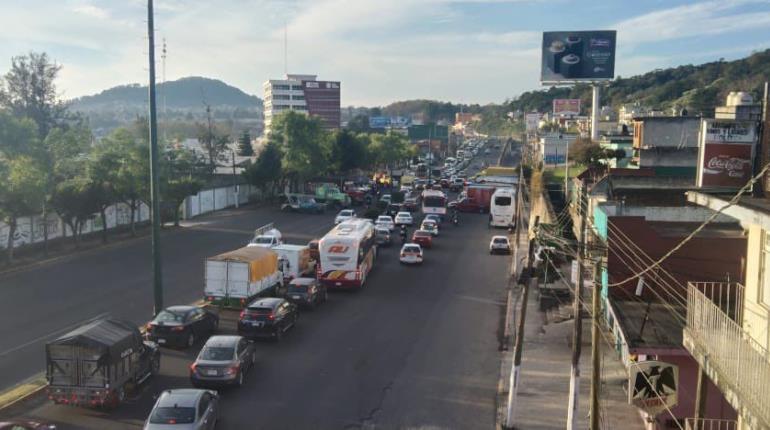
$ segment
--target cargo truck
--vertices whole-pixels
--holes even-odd
[[[58,404],[92,407],[117,407],[133,389],[160,370],[160,353],[156,344],[143,339],[136,325],[125,321],[113,319],[100,319],[84,325],[46,344],[46,373],[48,398]]]
[[[351,204],[351,199],[349,195],[341,191],[337,185],[330,183],[323,183],[317,185],[315,188],[315,200],[320,203],[324,203],[330,207],[349,207]]]
[[[456,206],[457,210],[464,212],[477,212],[482,213],[489,212],[491,204],[491,198],[496,189],[496,186],[472,184],[467,186],[465,191],[458,198]]]
[[[282,244],[270,249],[278,255],[279,266],[283,276],[285,285],[294,278],[308,276],[315,276],[315,262],[311,259],[309,246],[305,245]]]
[[[278,288],[282,287],[284,277],[280,270],[277,253],[270,249],[257,246],[248,246],[239,249],[208,258],[205,263],[205,277],[204,296],[206,301],[210,304],[226,308],[243,308],[254,298],[261,295],[276,294]]]

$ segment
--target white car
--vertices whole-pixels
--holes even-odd
[[[399,259],[402,264],[423,264],[423,253],[422,249],[420,245],[415,243],[407,243],[402,246]]]
[[[387,228],[390,232],[391,231],[395,229],[395,224],[393,220],[390,216],[384,215],[380,215],[375,222],[375,226]]]
[[[405,225],[412,226],[414,221],[412,216],[411,213],[405,211],[401,211],[396,214],[395,219],[395,225]]]
[[[352,219],[356,217],[356,214],[354,210],[348,209],[344,209],[339,212],[335,218],[335,224],[339,224],[342,222]]]
[[[501,252],[502,253],[509,254],[512,252],[510,242],[507,236],[497,235],[499,236],[493,236],[490,242],[489,246],[489,250],[490,254]]]
[[[392,204],[392,196],[389,194],[385,194],[380,197],[380,201],[383,201],[389,203],[387,204]]]

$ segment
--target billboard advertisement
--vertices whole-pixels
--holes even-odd
[[[546,83],[556,83],[564,81],[590,81],[613,80],[614,72],[616,37],[616,30],[602,31],[543,32],[541,75],[541,82]]]
[[[701,126],[701,133],[698,175],[698,185],[707,187],[742,188],[752,176],[754,149],[757,138],[756,124],[751,121],[703,120]]]
[[[580,99],[553,99],[553,112],[554,116],[576,116],[580,114]]]
[[[389,117],[377,116],[369,117],[369,127],[373,129],[380,128],[387,128],[390,126],[391,122]]]
[[[657,415],[665,410],[669,410],[678,404],[678,393],[679,369],[677,365],[658,361],[641,361],[629,371],[628,391],[629,397],[629,403],[641,409],[651,416]]]
[[[541,116],[539,113],[528,113],[525,115],[526,133],[533,133],[537,131],[539,123]]]

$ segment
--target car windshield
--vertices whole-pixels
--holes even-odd
[[[153,410],[149,422],[155,424],[189,424],[194,422],[195,418],[195,408],[189,407],[158,407]]]
[[[420,252],[420,248],[415,246],[406,246],[408,247],[404,247],[403,252],[408,253],[418,253]]]
[[[287,291],[290,293],[306,293],[309,286],[305,285],[298,285],[290,284]]]
[[[234,353],[234,347],[205,347],[201,352],[198,359],[204,360],[219,361],[223,361],[232,360]]]
[[[352,216],[353,212],[349,210],[344,210],[339,213],[339,216]]]
[[[383,216],[379,217],[377,221],[383,223],[381,222],[388,223],[386,222],[391,222],[391,219],[388,217],[381,217]]]
[[[273,238],[268,236],[259,236],[252,241],[252,243],[261,244],[271,244],[273,240]]]
[[[495,244],[507,244],[508,242],[509,241],[505,238],[495,238],[494,241]]]
[[[165,310],[162,310],[157,316],[154,321],[157,322],[183,322],[184,318],[182,314],[179,314]]]

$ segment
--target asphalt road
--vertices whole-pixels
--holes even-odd
[[[297,327],[281,343],[259,342],[259,362],[242,389],[224,390],[221,428],[397,428],[401,427],[490,428],[494,426],[495,398],[499,366],[498,337],[510,258],[488,255],[487,246],[493,232],[486,228],[486,215],[462,214],[460,227],[445,226],[422,267],[407,267],[397,264],[397,246],[382,251],[363,291],[331,294],[330,302],[313,312],[304,312]],[[148,240],[140,240],[1,278],[0,327],[0,384],[8,386],[44,368],[43,345],[49,339],[87,319],[108,314],[141,323],[149,318],[153,306]],[[251,230],[273,220],[289,243],[304,243],[331,228],[333,213],[319,216],[283,214],[269,208],[222,212],[196,221],[195,227],[164,233],[164,275],[167,304],[188,303],[201,298],[204,258],[243,245],[251,236]],[[141,394],[112,413],[53,405],[44,401],[29,401],[3,413],[31,417],[57,423],[62,428],[113,429],[140,428],[157,395],[162,389],[188,386],[187,369],[199,346],[189,351],[163,349],[161,375],[146,385]],[[220,332],[231,332],[233,315],[226,314]],[[486,158],[489,163],[499,155],[494,152]]]

